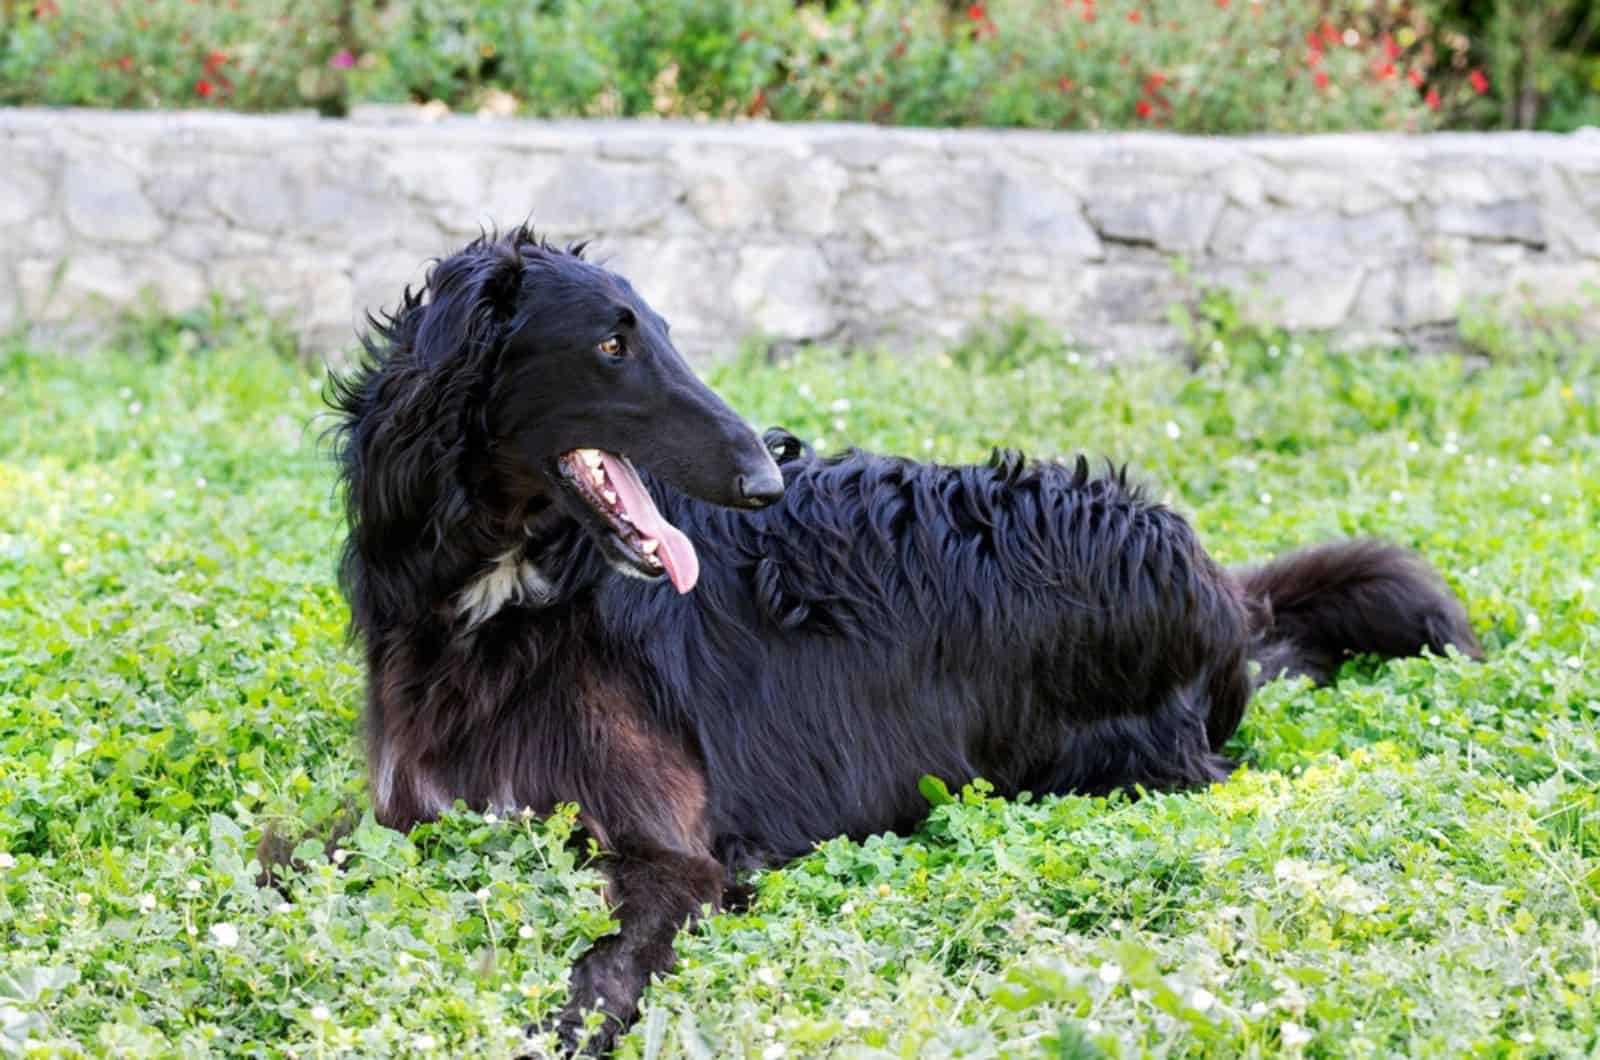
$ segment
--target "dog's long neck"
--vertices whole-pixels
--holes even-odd
[[[514,525],[503,550],[481,558],[475,570],[451,599],[450,609],[466,630],[474,629],[510,607],[551,607],[569,599],[604,572],[579,524],[563,514],[543,496],[520,506],[520,532]]]

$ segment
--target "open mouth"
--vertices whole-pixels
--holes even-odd
[[[557,459],[558,467],[581,499],[591,508],[609,534],[610,553],[634,572],[649,579],[666,575],[679,593],[687,593],[695,586],[699,571],[698,558],[690,539],[662,516],[631,463],[620,455],[593,448],[572,449]]]

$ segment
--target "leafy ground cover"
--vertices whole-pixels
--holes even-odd
[[[758,424],[784,422],[830,449],[849,442],[947,460],[982,458],[992,443],[1022,444],[1041,457],[1085,450],[1127,461],[1196,521],[1217,556],[1236,563],[1339,534],[1379,533],[1422,549],[1464,594],[1490,655],[1480,666],[1455,658],[1350,664],[1335,688],[1276,683],[1259,696],[1233,747],[1245,768],[1210,791],[1129,799],[991,800],[980,787],[951,797],[914,837],[826,842],[813,856],[762,877],[750,912],[710,920],[680,940],[681,969],[654,987],[625,1056],[1568,1056],[1596,1050],[1600,918],[1600,630],[1600,344],[1518,339],[1482,358],[1340,355],[1286,335],[1199,334],[1196,362],[1097,367],[1059,343],[1015,329],[938,357],[909,361],[808,354],[775,368],[753,358],[710,370],[713,383]],[[252,885],[252,839],[273,819],[316,820],[361,791],[357,668],[331,572],[339,522],[317,420],[322,379],[283,355],[270,330],[197,320],[127,333],[98,353],[0,346],[0,1054],[32,1055],[505,1056],[524,1021],[559,1004],[567,961],[611,925],[566,813],[546,823],[457,814],[407,837],[364,824],[336,869],[320,859],[285,898]]]

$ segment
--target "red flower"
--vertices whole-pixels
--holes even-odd
[[[207,80],[202,78],[196,81],[194,88],[195,94],[202,98],[206,98],[212,95],[213,89],[212,84]]]
[[[1142,20],[1142,15],[1140,11],[1135,10],[1128,13],[1127,20],[1133,24],[1139,24]]]
[[[1228,9],[1230,0],[1216,0],[1216,6],[1220,9]]]
[[[1423,74],[1419,69],[1413,68],[1408,72],[1407,77],[1408,82],[1416,87],[1421,87],[1425,79]]]
[[[1324,70],[1317,70],[1313,76],[1313,80],[1317,88],[1324,89],[1328,87],[1330,79],[1328,73]]]
[[[1469,82],[1471,86],[1476,93],[1481,95],[1486,93],[1489,87],[1489,83],[1488,79],[1481,69],[1475,67],[1469,74]]]
[[[1375,74],[1381,80],[1393,79],[1396,75],[1396,65],[1392,62],[1386,62],[1375,67]]]
[[[1310,67],[1315,67],[1319,66],[1323,59],[1323,52],[1318,47],[1312,47],[1308,52],[1306,58],[1306,65]]]
[[[1136,114],[1141,118],[1149,118],[1153,112],[1153,106],[1147,101],[1141,99],[1136,105]]]
[[[227,62],[227,57],[225,53],[214,51],[207,54],[203,61],[203,65],[208,72],[214,72]]]
[[[1155,93],[1166,81],[1165,75],[1159,73],[1152,73],[1146,78],[1145,85],[1145,91],[1148,93]]]
[[[968,7],[966,14],[970,21],[980,22],[987,18],[987,13],[984,3],[974,3]]]
[[[907,49],[907,45],[905,40],[901,40],[896,43],[892,53],[894,57],[899,58],[904,56]]]
[[[1433,110],[1438,110],[1442,101],[1437,91],[1430,89],[1425,97],[1425,102],[1428,107]]]
[[[1341,38],[1339,33],[1329,20],[1325,20],[1321,23],[1320,30],[1321,36],[1326,43],[1331,44],[1337,44]]]
[[[118,67],[125,72],[131,70],[134,64],[131,56],[120,56],[117,62]]]
[[[1397,58],[1402,54],[1402,50],[1395,41],[1392,35],[1386,33],[1381,38],[1385,56],[1391,59]]]
[[[1058,82],[1058,88],[1062,91],[1069,91],[1074,87],[1074,83],[1072,79],[1067,77],[1061,77]]]
[[[1081,14],[1082,20],[1086,23],[1091,23],[1095,21],[1095,12],[1093,8],[1085,6]]]
[[[738,41],[742,43],[747,42],[753,38],[754,32],[749,29],[744,29],[739,32],[737,36]]]

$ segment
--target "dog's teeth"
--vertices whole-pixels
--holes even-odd
[[[602,465],[602,458],[598,450],[592,449],[580,449],[578,452],[581,460],[592,469],[599,469]]]
[[[653,555],[659,547],[659,541],[651,539],[641,542],[640,549],[645,555]]]
[[[613,490],[606,489],[602,491],[602,496],[606,501],[609,504],[615,505],[618,499],[617,495]]]
[[[592,480],[596,486],[603,486],[607,480],[604,471],[597,467],[591,469],[590,473]]]

